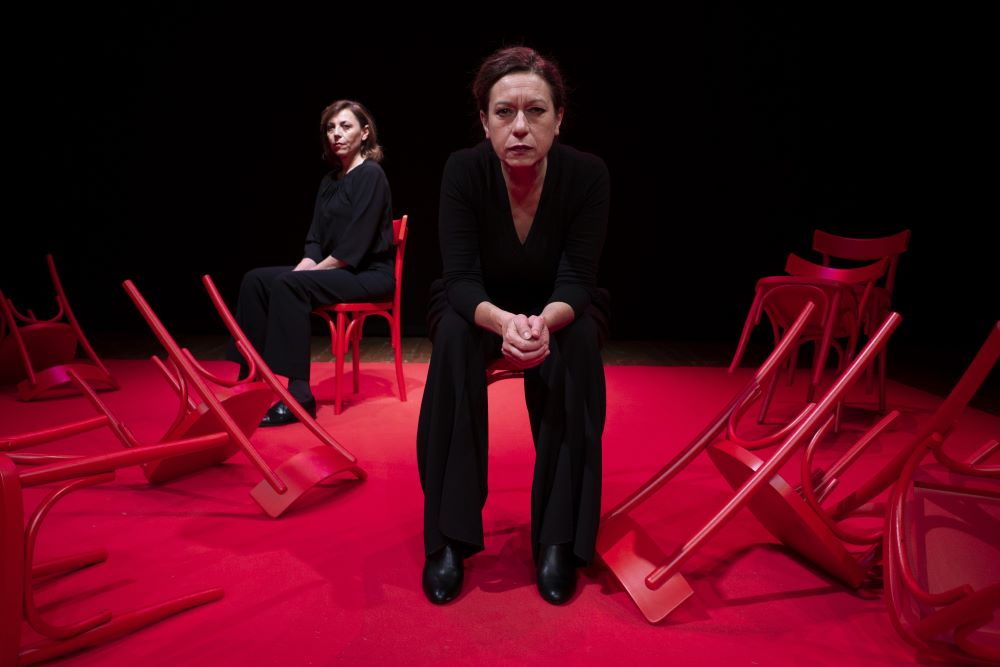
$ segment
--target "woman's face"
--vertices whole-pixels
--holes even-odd
[[[486,134],[499,158],[509,167],[526,167],[536,165],[544,159],[558,133],[564,111],[554,107],[549,86],[546,81],[537,74],[526,72],[508,74],[497,81],[491,89],[487,111],[481,113],[481,120]]]
[[[360,151],[363,141],[367,139],[369,132],[367,127],[362,127],[358,119],[350,109],[343,109],[327,121],[327,139],[329,143],[331,152],[341,160],[350,163]]]

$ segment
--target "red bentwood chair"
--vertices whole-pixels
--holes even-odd
[[[962,461],[943,450],[954,420],[935,419],[907,460],[891,494],[884,541],[885,597],[891,618],[900,635],[926,657],[965,664],[1000,665],[1000,552],[1000,463],[994,455],[1000,450],[1000,433],[994,434],[980,449]],[[1000,358],[1000,321],[965,375],[972,377],[965,389],[978,385]],[[949,402],[968,402],[968,396],[954,396],[966,381],[966,376],[938,412],[947,411]],[[938,466],[921,465],[928,455],[933,454]],[[993,456],[994,464],[986,463]]]
[[[878,564],[883,556],[884,520],[879,520],[874,530],[870,525],[872,518],[883,519],[882,512],[868,503],[894,485],[913,453],[935,438],[951,432],[959,417],[1000,356],[1000,334],[996,329],[957,384],[926,425],[884,465],[835,503],[823,505],[848,470],[887,427],[899,417],[899,411],[892,411],[870,429],[842,456],[825,471],[816,469],[813,462],[818,448],[830,426],[829,422],[817,431],[805,449],[801,462],[801,485],[794,492],[780,476],[775,476],[771,486],[788,491],[780,494],[772,491],[760,494],[749,502],[748,508],[773,535],[788,547],[852,588],[860,587],[870,570]],[[732,486],[738,489],[764,462],[733,442],[721,442],[710,450],[710,457]],[[969,464],[949,459],[951,467],[967,471]],[[939,458],[945,456],[940,449],[934,449]],[[857,519],[868,520],[869,526],[864,526]]]
[[[165,456],[143,465],[143,472],[150,482],[161,483],[224,461],[242,449],[264,478],[250,494],[268,515],[277,518],[310,489],[341,473],[347,473],[363,481],[367,476],[353,455],[332,438],[290,395],[249,342],[226,307],[210,278],[205,275],[203,282],[212,301],[247,361],[249,372],[245,379],[230,380],[217,376],[203,367],[187,349],[181,349],[132,282],[124,282],[126,291],[167,351],[167,363],[157,358],[152,359],[177,393],[179,400],[177,416],[160,441],[165,442],[198,436],[213,436],[212,446],[174,456]],[[261,419],[275,399],[275,394],[286,402],[320,444],[294,455],[273,470],[250,441]],[[110,410],[79,376],[70,371],[72,377],[101,416],[30,433],[0,437],[0,451],[13,451],[107,426],[127,449],[149,446],[138,441],[125,423]],[[13,453],[9,456],[18,463],[32,464],[76,457],[63,455]]]
[[[700,530],[668,558],[650,537],[628,514],[649,500],[729,427],[743,405],[760,394],[762,385],[774,375],[790,355],[802,331],[814,312],[814,305],[809,303],[790,326],[779,344],[743,390],[737,394],[704,431],[648,481],[603,517],[596,552],[619,580],[650,623],[662,620],[694,593],[680,572],[680,567],[713,535],[761,490],[830,413],[846,391],[884,345],[901,319],[894,313],[828,390],[819,403],[807,405],[797,418],[774,436],[782,438],[782,444],[773,455]]]
[[[58,312],[50,319],[40,319],[30,310],[22,315],[0,290],[0,384],[18,382],[18,399],[25,401],[69,395],[75,393],[75,386],[70,379],[67,371],[71,369],[99,390],[119,389],[119,385],[101,361],[85,336],[68,302],[52,256],[47,254],[46,260],[55,295]],[[78,346],[86,358],[77,358]]]
[[[888,264],[884,279],[875,283],[868,300],[868,311],[865,318],[865,334],[870,335],[874,329],[887,315],[892,309],[892,298],[899,259],[900,255],[907,250],[911,233],[907,230],[888,236],[872,238],[854,238],[838,236],[821,230],[815,230],[813,238],[813,250],[821,254],[823,266],[831,266],[831,260],[868,261],[886,259]],[[879,384],[878,404],[880,413],[886,411],[886,354],[879,356],[878,368]],[[870,374],[868,391],[871,391]]]
[[[310,489],[341,473],[347,473],[362,481],[368,475],[357,463],[356,457],[338,443],[288,392],[250,343],[222,299],[209,276],[204,275],[203,283],[216,309],[236,343],[238,349],[247,361],[250,371],[244,380],[228,381],[214,375],[198,363],[188,350],[179,347],[131,281],[124,282],[125,289],[165,349],[176,374],[179,388],[185,383],[193,387],[205,403],[205,410],[210,411],[236,444],[243,450],[264,478],[250,494],[266,513],[275,518],[279,516]],[[273,470],[256,450],[245,433],[208,386],[206,380],[220,386],[249,384],[243,386],[270,390],[285,402],[299,420],[320,444],[297,453]],[[258,423],[263,414],[254,412],[253,418]]]
[[[359,347],[365,318],[373,316],[383,317],[389,322],[391,342],[394,352],[395,368],[400,401],[406,402],[406,394],[402,363],[401,328],[401,301],[403,266],[407,233],[408,216],[393,221],[394,237],[396,252],[394,273],[395,285],[392,301],[369,303],[365,302],[343,303],[321,306],[314,309],[313,314],[323,318],[329,326],[331,337],[331,351],[335,359],[335,414],[340,414],[342,407],[342,381],[344,360],[349,343],[352,351],[353,381],[353,393],[359,392],[359,370],[360,362]]]
[[[790,275],[761,278],[757,283],[755,297],[744,326],[736,352],[729,368],[730,373],[737,368],[747,347],[752,330],[760,323],[763,315],[768,315],[776,342],[801,309],[803,303],[811,301],[818,307],[802,334],[801,340],[815,343],[814,363],[807,392],[807,401],[812,401],[820,384],[831,348],[838,352],[838,371],[853,358],[868,308],[868,299],[876,281],[884,275],[888,262],[884,259],[866,266],[850,269],[838,269],[817,265],[790,253],[784,270]],[[762,403],[759,421],[764,422],[777,383],[772,382]],[[797,351],[789,359],[788,364],[790,381],[796,365]],[[838,341],[847,339],[843,345]]]
[[[102,548],[34,564],[34,551],[40,527],[53,505],[69,493],[113,479],[115,469],[137,464],[148,464],[162,457],[187,455],[201,451],[215,441],[215,436],[200,436],[177,442],[58,462],[27,471],[19,471],[8,457],[0,454],[0,629],[0,665],[27,665],[59,657],[118,638],[181,612],[223,598],[223,589],[214,588],[172,599],[119,615],[104,610],[72,623],[56,623],[46,619],[35,602],[33,588],[37,580],[62,575],[105,561],[108,554]],[[23,489],[49,483],[60,483],[41,502],[25,521]],[[21,645],[22,621],[46,638],[41,642],[25,646]]]

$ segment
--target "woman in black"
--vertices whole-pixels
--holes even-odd
[[[608,218],[609,184],[607,169],[599,158],[556,143],[564,107],[564,85],[554,64],[526,47],[498,50],[482,64],[473,86],[487,142],[451,155],[442,178],[439,225],[444,276],[432,286],[429,326],[433,349],[418,425],[418,464],[425,497],[424,530],[426,561],[423,573],[423,591],[434,604],[448,602],[461,591],[464,558],[484,548],[481,512],[487,496],[487,403],[485,368],[489,359],[502,357],[525,372],[525,393],[536,451],[531,503],[532,539],[539,593],[553,605],[569,601],[575,589],[577,567],[592,560],[600,512],[601,440],[605,415],[605,386],[599,347],[607,332],[606,301],[596,287],[596,274]]]
[[[289,391],[313,417],[316,413],[316,403],[310,389],[310,313],[316,305],[361,301],[368,302],[388,299],[394,290],[391,196],[387,178],[378,163],[382,156],[372,115],[358,102],[342,100],[329,105],[321,115],[324,155],[334,169],[321,180],[312,222],[306,237],[304,255],[296,266],[263,267],[249,271],[242,281],[236,318],[249,339],[274,372],[289,377]],[[293,413],[280,401],[265,416],[260,426],[277,426],[297,421]],[[234,346],[230,346],[230,359],[243,362]]]

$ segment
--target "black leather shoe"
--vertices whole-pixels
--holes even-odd
[[[444,548],[427,557],[423,568],[422,581],[423,590],[428,600],[436,605],[444,604],[454,599],[461,591],[464,575],[464,566],[462,557],[452,545],[446,545]]]
[[[269,409],[259,425],[261,427],[281,426],[299,421],[295,415],[283,401],[279,401]],[[308,414],[315,419],[317,408],[315,398],[308,401],[300,403]]]
[[[537,570],[537,586],[541,597],[551,604],[559,605],[568,602],[573,596],[576,586],[576,563],[571,544],[542,545]]]

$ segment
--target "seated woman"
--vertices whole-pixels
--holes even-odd
[[[433,285],[428,320],[433,349],[418,425],[417,449],[420,478],[425,497],[423,590],[430,601],[441,605],[461,592],[464,558],[485,548],[481,512],[487,496],[487,399],[485,369],[489,359],[504,357],[509,364],[524,370],[525,394],[536,452],[531,500],[531,535],[540,596],[556,605],[570,600],[575,589],[577,567],[592,561],[600,513],[601,441],[605,417],[605,383],[599,347],[607,332],[607,303],[596,288],[596,275],[609,212],[609,176],[602,159],[556,142],[564,112],[565,87],[557,67],[531,49],[518,47],[497,51],[483,62],[472,86],[487,141],[450,155],[442,179],[439,226],[444,276]]]
[[[315,306],[347,302],[384,300],[394,292],[394,261],[391,195],[386,176],[378,163],[382,156],[372,115],[359,103],[343,99],[328,106],[321,115],[324,156],[334,169],[322,179],[316,200],[312,223],[306,236],[304,255],[297,265],[257,268],[244,275],[235,317],[249,339],[273,371],[288,378],[288,390],[312,416],[316,415],[316,402],[310,388],[310,313]],[[260,426],[276,426],[298,421],[283,402],[278,402],[265,416]],[[243,362],[234,345],[229,346],[229,359]]]

